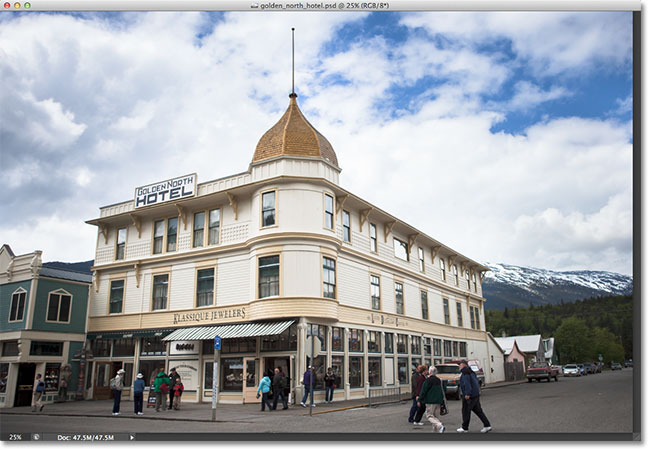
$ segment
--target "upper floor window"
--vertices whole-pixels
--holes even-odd
[[[370,231],[370,235],[371,251],[373,252],[377,252],[377,232],[376,225],[372,223],[369,226]]]
[[[67,292],[61,289],[49,294],[46,321],[53,322],[64,322],[66,323],[70,321],[70,312],[72,296]]]
[[[473,285],[474,291],[477,292],[477,286],[476,275],[474,272],[472,275]]]
[[[164,220],[159,220],[154,222],[154,236],[153,249],[153,253],[156,254],[162,253],[163,249],[164,231]]]
[[[280,264],[279,255],[272,256],[259,258],[259,298],[261,298],[279,295],[279,284]]]
[[[444,318],[445,324],[449,325],[450,323],[449,301],[449,300],[444,298],[443,300]]]
[[[407,261],[409,261],[409,251],[408,244],[396,238],[394,238],[394,248],[395,256],[400,259]]]
[[[209,224],[208,245],[214,245],[219,243],[220,219],[220,209],[217,209],[209,211]]]
[[[370,278],[371,287],[371,291],[372,309],[376,310],[380,310],[380,278],[372,274]]]
[[[9,319],[10,322],[17,321],[22,321],[24,318],[24,312],[25,308],[26,296],[27,291],[22,288],[20,288],[12,294],[12,298]]]
[[[333,230],[334,216],[334,211],[333,213],[334,204],[333,197],[327,194],[324,195],[325,207],[325,227]]]
[[[441,278],[444,282],[446,279],[446,270],[445,263],[444,259],[440,258],[439,257],[441,274]]]
[[[470,274],[468,270],[465,271],[465,275],[467,286],[467,290],[470,290]]]
[[[456,264],[453,264],[452,268],[453,274],[455,278],[455,282],[456,286],[459,286],[459,276],[457,266]]]
[[[177,250],[177,232],[178,218],[174,217],[167,220],[167,252],[171,252]]]
[[[214,268],[210,268],[206,269],[197,270],[197,289],[196,294],[197,298],[196,303],[197,307],[208,306],[212,305],[214,302]]]
[[[425,270],[424,253],[424,249],[422,247],[418,247],[419,266],[419,270],[422,272],[426,271]]]
[[[204,242],[205,212],[201,211],[194,214],[193,227],[193,247],[195,248],[203,246]]]
[[[457,317],[457,322],[459,327],[463,327],[462,309],[461,305],[462,304],[458,302],[456,303]]]
[[[196,212],[194,215],[194,224],[193,228],[194,232],[193,237],[193,247],[195,248],[205,246],[205,238],[207,238],[207,245],[214,245],[219,243],[220,217],[220,209],[215,209],[207,212],[205,211]],[[205,217],[208,216],[208,231],[206,236],[205,234]]]
[[[425,291],[421,291],[421,299],[422,317],[423,319],[428,320],[429,316],[428,309],[428,301],[427,292]]]
[[[411,353],[414,355],[420,355],[421,353],[421,337],[416,336],[412,336],[411,339]]]
[[[168,288],[169,274],[163,274],[161,275],[156,275],[153,277],[152,310],[162,310],[167,308]]]
[[[406,354],[408,353],[407,340],[407,335],[399,334],[397,336],[397,352],[402,354]]]
[[[394,351],[393,333],[385,333],[385,353],[393,353]]]
[[[262,194],[262,227],[265,227],[275,225],[275,201],[276,191],[270,191]]]
[[[121,313],[123,309],[124,284],[124,280],[115,280],[110,283],[109,313]]]
[[[117,231],[116,255],[115,259],[120,260],[124,259],[125,255],[125,247],[127,228],[122,228]]]
[[[404,312],[403,286],[403,284],[399,282],[395,282],[395,292],[396,306],[396,310],[397,314],[403,314]]]
[[[351,233],[350,216],[349,212],[343,210],[342,214],[343,224],[343,240],[346,242],[351,242]]]
[[[336,298],[335,290],[336,286],[335,260],[331,259],[332,258],[323,257],[323,296],[329,298]]]
[[[439,339],[433,338],[433,351],[435,356],[441,356],[442,354],[442,343],[441,339]]]
[[[470,309],[471,315],[471,328],[476,329],[480,329],[479,307],[472,307],[471,305]]]

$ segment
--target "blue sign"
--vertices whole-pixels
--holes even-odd
[[[214,349],[217,350],[221,350],[221,338],[218,336],[217,335],[214,339]]]

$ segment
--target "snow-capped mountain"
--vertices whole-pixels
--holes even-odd
[[[536,305],[575,301],[590,297],[617,295],[631,295],[633,287],[633,279],[629,276],[611,272],[599,271],[569,271],[561,272],[535,268],[517,266],[499,263],[485,263],[491,270],[486,275],[483,284],[483,294],[486,299],[485,308],[490,309],[502,309],[506,307],[527,307],[532,303]]]

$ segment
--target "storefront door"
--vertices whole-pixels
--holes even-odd
[[[34,383],[36,372],[36,364],[32,363],[21,363],[19,365],[16,389],[16,394],[14,406],[31,406]]]
[[[272,373],[273,375],[271,378],[272,381],[274,374],[274,368],[280,368],[283,372],[287,378],[286,383],[286,387],[284,390],[284,394],[287,396],[290,391],[291,381],[290,356],[285,356],[283,357],[268,357],[264,358],[264,371]]]
[[[112,398],[112,393],[110,389],[110,379],[116,375],[121,366],[121,362],[96,362],[96,372],[93,393],[93,399],[98,400],[104,400]]]
[[[244,374],[243,397],[244,403],[260,403],[260,399],[256,399],[257,388],[258,390],[260,368],[259,359],[249,358],[244,358],[243,360]]]

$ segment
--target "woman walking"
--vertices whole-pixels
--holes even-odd
[[[442,433],[446,430],[440,419],[440,410],[444,400],[444,393],[442,384],[440,379],[436,376],[437,370],[434,366],[429,369],[429,376],[424,382],[420,392],[418,405],[425,404],[426,411],[425,416],[432,425],[434,430]]]
[[[270,390],[271,382],[269,374],[265,374],[259,384],[256,397],[259,398],[261,392],[262,398],[261,407],[261,411],[265,411],[265,405],[267,404],[269,411],[272,411],[272,406],[269,401],[268,396]]]

